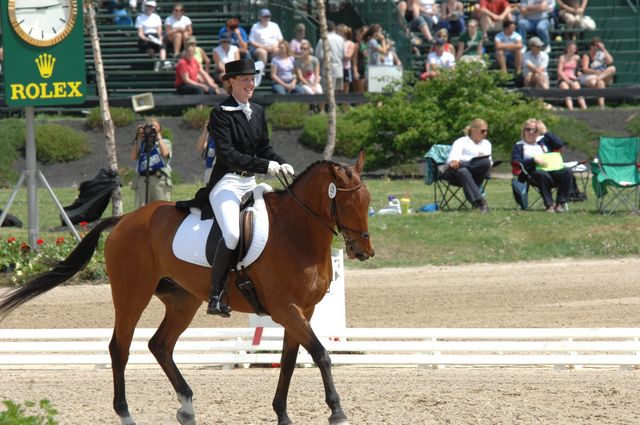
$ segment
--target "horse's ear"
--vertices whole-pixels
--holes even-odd
[[[358,155],[355,166],[355,169],[359,175],[362,171],[364,166],[365,161],[365,157],[366,157],[364,149],[362,149],[358,154]]]

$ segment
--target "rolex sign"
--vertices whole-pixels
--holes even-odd
[[[54,106],[84,103],[86,92],[86,72],[85,68],[82,5],[79,0],[1,0],[2,34],[4,49],[4,96],[7,106]]]

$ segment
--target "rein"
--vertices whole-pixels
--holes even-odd
[[[279,173],[276,176],[285,189],[299,205],[303,207],[304,210],[314,217],[322,224],[326,227],[336,236],[341,234],[345,242],[346,248],[352,248],[353,243],[361,240],[365,240],[369,238],[368,232],[363,232],[359,230],[343,225],[340,219],[337,208],[336,196],[332,196],[331,213],[331,218],[335,223],[337,230],[330,224],[327,224],[319,214],[315,212],[309,207],[291,191],[290,187],[291,184],[284,173],[281,178]],[[353,188],[341,188],[335,187],[337,192],[350,192],[355,191],[361,188],[363,182],[361,182]],[[344,235],[344,230],[361,234],[358,238],[349,239]]]

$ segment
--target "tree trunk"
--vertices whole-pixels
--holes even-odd
[[[327,142],[322,156],[326,160],[331,160],[334,152],[336,139],[336,105],[334,84],[335,80],[332,75],[330,49],[327,33],[328,34],[325,4],[325,0],[317,0],[316,4],[318,9],[320,28],[320,33],[323,49],[323,63],[325,79],[326,94],[328,102],[328,115]]]
[[[89,28],[94,56],[94,61],[96,73],[96,81],[98,90],[100,107],[105,138],[105,146],[109,169],[116,173],[118,172],[114,126],[110,113],[100,45],[97,28],[95,9],[93,1],[89,0],[84,2],[86,9],[87,23]],[[123,214],[122,194],[119,185],[112,193],[112,216],[118,216]]]

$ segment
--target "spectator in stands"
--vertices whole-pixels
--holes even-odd
[[[515,144],[512,150],[511,160],[516,163],[520,163],[533,180],[541,195],[548,213],[566,213],[571,183],[571,174],[568,169],[563,166],[557,170],[545,171],[540,168],[547,166],[543,154],[558,151],[564,146],[563,141],[557,136],[547,130],[546,126],[542,121],[532,118],[526,120],[522,127],[521,135],[522,139]],[[553,200],[551,187],[558,187],[555,205]],[[527,178],[521,174],[519,178]]]
[[[383,34],[381,25],[377,24],[373,24],[368,28],[366,33],[363,36],[364,41],[367,43],[368,49],[367,53],[369,65],[380,65],[382,62],[382,58],[386,55],[388,48],[384,34]]]
[[[342,36],[338,35],[335,31],[335,24],[331,21],[327,21],[327,28],[328,32],[327,37],[328,41],[331,76],[330,76],[333,80],[334,91],[341,91],[343,86],[343,61],[345,49],[345,42]],[[330,78],[323,73],[327,72],[324,68],[324,58],[325,60],[324,49],[322,39],[319,39],[315,49],[315,56],[320,60],[321,66],[321,72],[325,83]],[[325,85],[325,92],[327,91]]]
[[[184,6],[180,3],[176,3],[173,8],[172,14],[165,19],[165,31],[167,38],[167,44],[173,47],[173,54],[174,58],[177,58],[186,44],[186,40],[193,35],[192,23],[191,19],[184,14]]]
[[[354,81],[354,71],[356,67],[357,55],[357,45],[352,40],[352,31],[350,27],[344,24],[340,24],[336,26],[336,31],[344,40],[343,72],[343,92],[348,93]]]
[[[294,29],[294,38],[290,41],[290,46],[292,53],[295,58],[298,58],[302,56],[301,45],[303,41],[309,41],[305,39],[306,30],[306,26],[302,23],[297,23]]]
[[[521,0],[518,7],[519,13],[519,17],[517,25],[518,31],[524,43],[528,33],[535,33],[541,40],[544,43],[545,49],[550,51],[550,40],[549,29],[550,25],[548,17],[548,0]]]
[[[211,61],[208,56],[204,49],[197,45],[197,40],[195,36],[190,36],[186,41],[185,46],[193,45],[195,48],[195,52],[194,57],[207,74],[210,74],[211,70]]]
[[[354,77],[354,91],[361,93],[366,91],[366,69],[368,62],[368,46],[363,37],[368,29],[365,25],[357,29],[354,34],[355,42],[357,49],[355,58]]]
[[[180,94],[203,94],[207,93],[214,94],[222,94],[223,92],[211,77],[202,67],[195,58],[196,46],[190,43],[185,50],[183,55],[176,65],[176,70],[175,83],[176,91]]]
[[[589,44],[589,50],[582,57],[582,75],[579,80],[583,86],[588,87],[604,88],[612,84],[616,72],[616,68],[613,64],[613,58],[606,48],[600,37],[593,37]],[[605,101],[604,97],[598,97],[598,104],[602,110],[605,105]]]
[[[559,57],[557,70],[559,86],[560,89],[568,90],[570,89],[577,90],[581,88],[581,84],[578,80],[578,73],[580,58],[577,52],[577,47],[575,41],[568,41],[565,48],[565,53]],[[581,96],[576,98],[581,109],[586,109],[587,107],[584,97]],[[565,97],[565,103],[568,109],[573,111],[573,101],[571,97]]]
[[[277,94],[299,93],[303,93],[303,89],[297,85],[297,78],[294,72],[294,59],[292,55],[288,44],[285,40],[281,40],[278,44],[279,49],[275,56],[272,58],[271,67],[272,91]]]
[[[148,194],[148,202],[159,200],[170,201],[172,185],[170,161],[172,157],[172,144],[170,140],[162,136],[162,129],[158,119],[151,117],[144,123],[154,127],[157,133],[157,145],[150,150],[150,159],[155,165],[149,169]],[[139,126],[137,135],[130,152],[131,159],[137,163],[136,168],[138,172],[138,176],[134,181],[132,187],[136,194],[136,208],[140,207],[146,204],[147,185],[146,178],[147,175],[146,170],[147,165],[146,156],[141,155],[143,147],[142,145],[143,137],[142,126]],[[154,161],[154,156],[159,158],[162,161]]]
[[[465,136],[458,138],[453,144],[446,162],[447,168],[443,175],[444,179],[454,184],[462,186],[466,199],[483,213],[489,212],[489,207],[481,192],[482,185],[487,177],[492,166],[492,144],[486,139],[488,132],[488,124],[483,120],[476,117],[464,130]]]
[[[504,72],[508,71],[508,65],[514,68],[517,75],[521,72],[522,58],[522,54],[521,50],[523,46],[523,40],[520,34],[515,31],[516,27],[515,22],[506,20],[504,22],[504,30],[495,36],[495,58],[500,70]]]
[[[421,75],[421,80],[425,80],[439,76],[442,69],[453,69],[455,66],[455,57],[452,53],[444,51],[444,46],[447,42],[443,39],[438,38],[434,40],[435,51],[430,52],[425,62],[425,71]]]
[[[488,34],[491,32],[498,32],[504,30],[504,21],[513,21],[512,9],[508,0],[481,0],[476,7],[475,13],[480,25],[485,40],[488,40]]]
[[[455,56],[456,52],[455,47],[448,41],[450,40],[448,30],[445,28],[440,28],[436,33],[436,40],[441,39],[445,41],[444,47],[444,51],[450,53]],[[430,52],[436,51],[435,50],[435,45],[432,45]]]
[[[393,40],[387,39],[386,43],[389,47],[388,51],[382,60],[382,65],[389,66],[402,66],[402,63],[397,54],[395,50],[395,43]]]
[[[448,30],[448,33],[454,36],[458,36],[466,31],[464,15],[464,6],[462,2],[458,0],[445,0],[441,6],[441,19],[440,26]]]
[[[260,20],[252,26],[249,36],[250,51],[255,59],[261,61],[266,64],[270,56],[275,55],[279,49],[279,43],[283,38],[280,28],[277,23],[271,22],[271,13],[269,9],[264,8],[259,11]]]
[[[229,62],[239,60],[241,56],[239,48],[232,44],[232,40],[229,34],[225,33],[220,39],[219,44],[213,51],[212,57],[214,64],[214,76],[217,81],[224,81],[223,77],[225,72],[225,64]]]
[[[523,61],[523,66],[524,86],[528,87],[545,89],[549,89],[549,81],[547,69],[549,62],[549,57],[547,53],[542,51],[543,43],[539,38],[534,36],[528,42],[529,50],[524,54]]]
[[[227,20],[225,25],[220,30],[218,35],[221,40],[226,34],[230,36],[232,45],[238,48],[241,58],[250,58],[249,47],[249,38],[244,28],[240,24],[238,19],[234,17]]]
[[[433,39],[432,33],[435,28],[437,21],[430,17],[425,18],[421,13],[420,8],[420,4],[418,0],[408,0],[406,1],[402,1],[398,3],[398,8],[399,12],[406,20],[409,23],[411,31],[419,31],[425,40],[430,43]]]
[[[166,51],[163,43],[162,24],[161,18],[154,12],[156,7],[156,1],[150,0],[145,3],[145,13],[137,15],[135,27],[138,29],[138,49],[148,54],[151,58],[155,57],[156,53],[159,53],[159,59],[164,62],[164,68],[169,69],[171,64],[166,61]],[[155,63],[154,71],[158,71],[161,65],[160,61]]]
[[[559,12],[559,17],[565,22],[567,29],[581,29],[590,31],[595,30],[596,26],[594,20],[590,17],[585,15],[586,7],[587,9],[588,0],[556,0],[560,9]]]
[[[305,94],[323,94],[323,90],[321,84],[320,62],[316,57],[311,54],[311,43],[307,40],[303,40],[300,47],[302,53],[301,57],[296,59],[294,63],[295,72],[300,86]]]
[[[470,19],[467,26],[467,30],[460,36],[456,52],[456,61],[465,60],[470,60],[481,61],[484,52],[483,45],[483,32],[478,29],[478,21],[475,19]]]

